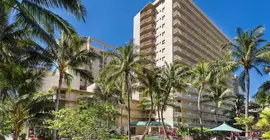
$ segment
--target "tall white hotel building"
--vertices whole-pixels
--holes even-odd
[[[134,18],[134,43],[139,46],[136,50],[148,55],[147,57],[156,61],[156,66],[163,66],[165,62],[170,63],[176,60],[180,60],[184,63],[191,66],[203,59],[209,61],[225,57],[226,51],[220,51],[220,47],[221,45],[230,41],[223,32],[219,30],[217,26],[198,8],[192,0],[156,0],[155,2],[147,4]],[[180,123],[190,126],[190,127],[199,126],[199,120],[197,106],[197,93],[194,89],[190,88],[188,93],[174,93],[175,104],[180,106],[180,109],[171,108],[167,108],[164,114],[165,122],[173,126],[175,126]],[[203,104],[202,110],[203,112],[203,121],[205,127],[215,127],[214,105],[211,103]],[[228,121],[228,117],[222,114],[223,109],[221,109],[218,120],[221,122]]]

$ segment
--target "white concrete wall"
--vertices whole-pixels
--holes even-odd
[[[172,2],[171,0],[167,0],[164,2],[162,2],[157,6],[156,11],[157,9],[156,22],[156,62],[157,66],[162,66],[166,63],[164,62],[171,63],[173,60],[173,55],[172,50],[173,52],[172,41],[172,35],[173,31],[172,22]],[[164,44],[162,43],[165,42]]]
[[[172,21],[173,23],[172,14],[172,9],[173,11],[172,4],[172,0],[164,0],[166,1],[160,3],[157,7],[156,10],[158,11],[156,17],[156,64],[157,66],[161,66],[165,65],[165,61],[166,62],[169,64],[173,62],[173,30]],[[168,107],[164,113],[164,121],[170,125],[173,126],[173,122],[174,112],[172,107]],[[164,45],[163,42],[163,41],[165,41]]]
[[[137,53],[139,52],[140,40],[140,12],[134,17],[133,21],[134,19],[133,32],[133,42],[136,48],[134,51]]]

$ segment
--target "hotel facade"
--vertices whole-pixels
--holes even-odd
[[[230,41],[224,34],[196,5],[192,0],[156,0],[155,2],[147,4],[134,18],[134,24],[133,31],[134,43],[137,47],[134,51],[146,54],[148,59],[155,61],[157,66],[161,67],[165,65],[165,62],[171,63],[175,60],[179,60],[188,65],[192,66],[203,59],[209,61],[223,58],[226,54],[225,50],[220,50],[221,45]],[[193,88],[190,87],[188,93],[181,93],[179,92],[173,93],[175,102],[174,103],[181,108],[179,109],[171,108],[167,108],[164,114],[165,122],[173,126],[181,124],[191,127],[199,126],[199,118],[197,106],[197,91]],[[204,127],[215,127],[214,103],[206,103],[202,105]],[[224,107],[219,113],[218,122],[229,121],[229,117],[223,115]]]

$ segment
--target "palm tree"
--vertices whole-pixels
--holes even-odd
[[[0,0],[0,6],[4,9],[6,13],[11,14],[15,14],[15,20],[19,25],[24,27],[27,29],[31,30],[31,34],[40,39],[48,44],[56,44],[55,40],[51,37],[47,31],[46,24],[53,25],[54,29],[58,29],[63,31],[67,34],[71,34],[75,33],[75,29],[68,22],[58,15],[49,9],[59,9],[64,10],[74,16],[78,20],[82,19],[83,21],[87,14],[86,8],[82,4],[81,0],[68,0],[70,1],[62,0],[48,0],[44,1],[40,0]],[[2,12],[0,15],[1,16]]]
[[[3,125],[9,125],[12,133],[14,132],[13,137],[17,140],[21,130],[27,125],[34,124],[42,124],[42,121],[46,118],[52,118],[51,112],[53,109],[53,102],[49,98],[50,96],[52,100],[52,95],[48,94],[37,94],[36,92],[42,84],[42,79],[45,75],[44,69],[33,68],[29,68],[23,64],[17,63],[10,61],[6,62],[0,63],[0,93],[1,97],[0,106],[0,113],[4,115],[6,120]]]
[[[270,47],[270,43],[267,43],[261,47],[260,47],[265,40],[262,38],[264,34],[263,33],[264,27],[260,25],[250,31],[246,31],[240,28],[237,28],[237,37],[235,37],[233,42],[228,44],[226,44],[232,46],[231,49],[232,58],[235,64],[233,64],[243,68],[243,70],[240,75],[239,80],[242,86],[242,88],[246,93],[245,115],[246,119],[248,116],[248,108],[250,89],[250,70],[253,69],[260,75],[262,75],[262,73],[258,67],[269,63],[269,58],[266,57],[269,52]],[[246,136],[248,136],[248,126],[246,126]]]
[[[210,83],[212,74],[211,70],[211,64],[208,62],[206,62],[203,60],[198,63],[192,68],[192,77],[193,75],[192,81],[193,85],[198,87],[198,102],[199,118],[201,130],[201,135],[203,138],[203,125],[202,118],[201,103],[202,93],[205,89],[205,86]]]
[[[167,132],[163,118],[163,113],[167,106],[169,105],[170,101],[170,97],[171,93],[178,91],[178,92],[185,91],[188,86],[188,84],[187,80],[190,75],[190,68],[179,61],[174,61],[174,62],[170,64],[166,63],[164,68],[162,68],[161,72],[157,79],[159,83],[159,89],[162,94],[160,97],[162,98],[158,100],[162,101],[161,102],[160,115],[163,127],[164,132],[167,138],[169,139],[169,135],[168,137]]]
[[[117,104],[122,101],[121,96],[122,98],[121,94],[121,90],[119,90],[115,84],[116,83],[108,83],[104,81],[98,81],[94,90],[94,92],[97,98],[101,100],[102,101],[111,103],[116,104]]]
[[[206,95],[203,95],[202,98],[203,98],[202,102],[211,102],[215,103],[215,122],[217,125],[218,121],[218,112],[220,108],[223,104],[227,104],[230,100],[235,98],[236,97],[232,94],[232,90],[231,89],[219,84],[214,84],[210,86],[210,93]]]
[[[133,48],[133,44],[127,44],[123,47],[120,47],[116,48],[114,52],[108,52],[108,56],[113,58],[111,62],[102,70],[101,75],[103,75],[106,73],[111,73],[105,78],[109,81],[114,82],[114,80],[120,78],[124,77],[125,84],[125,89],[128,102],[127,100],[128,106],[127,104],[128,116],[128,139],[131,140],[130,125],[130,103],[131,89],[130,85],[131,83],[131,79],[135,79],[136,75],[141,75],[141,70],[147,62],[145,59],[141,59],[139,54],[133,52],[134,46]]]
[[[90,63],[96,58],[98,57],[98,56],[94,50],[90,48],[91,49],[87,50],[83,49],[83,45],[85,44],[85,40],[84,40],[76,35],[67,35],[63,33],[62,33],[60,38],[57,42],[57,45],[50,45],[46,48],[45,49],[38,47],[39,51],[35,51],[33,57],[31,57],[27,58],[31,61],[36,59],[43,63],[40,63],[41,66],[44,62],[45,64],[49,64],[50,68],[53,69],[53,75],[55,75],[58,71],[59,75],[59,80],[57,89],[56,98],[55,111],[59,111],[59,98],[62,86],[63,79],[66,83],[68,87],[68,89],[72,89],[71,84],[73,77],[73,73],[80,76],[85,79],[90,83],[91,83],[93,79],[92,74],[91,72],[81,67]],[[54,136],[53,134],[54,139],[56,139],[56,132],[54,132]]]
[[[270,97],[269,93],[265,92],[266,91],[259,90],[254,96],[255,100],[255,104],[256,102],[262,109],[262,110],[269,106],[270,104]]]
[[[44,119],[53,118],[53,116],[50,110],[48,113],[48,108],[42,107],[43,104],[49,104],[53,105],[52,102],[51,103],[49,99],[43,100],[46,98],[42,97],[36,98],[31,95],[24,95],[24,96],[12,98],[9,98],[4,101],[0,104],[1,107],[0,112],[5,114],[7,122],[7,125],[11,126],[11,132],[13,132],[13,140],[17,140],[21,131],[27,126],[33,125],[36,124],[41,124],[46,120]],[[53,110],[53,106],[51,106],[50,109]]]
[[[145,135],[148,133],[149,125],[151,121],[154,111],[154,105],[155,107],[154,100],[154,94],[159,90],[157,81],[158,73],[158,69],[154,69],[154,68],[152,69],[143,69],[143,75],[138,77],[139,81],[140,82],[133,87],[133,88],[141,93],[142,96],[143,94],[143,97],[150,97],[150,105],[148,103],[147,99],[142,99],[142,103],[146,103],[147,104],[146,107],[148,107],[150,106],[150,112],[147,125],[145,130],[141,138],[139,139],[144,140]]]

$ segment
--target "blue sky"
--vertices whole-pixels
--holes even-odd
[[[67,14],[61,13],[61,15],[71,23],[77,30],[80,35],[91,36],[98,39],[113,45],[117,46],[125,43],[131,39],[133,35],[133,18],[144,5],[154,0],[82,0],[88,10],[88,16],[86,19],[86,23],[76,21],[76,20]],[[267,29],[270,28],[270,15],[269,10],[270,0],[262,0],[258,1],[252,0],[193,0],[197,5],[231,40],[235,35],[235,31],[236,27],[241,27],[245,29],[253,28],[261,24],[266,27],[265,34],[265,39],[270,40],[270,31]],[[256,91],[258,86],[266,80],[270,79],[270,75],[258,76],[253,70],[251,73],[251,94],[254,94]]]

